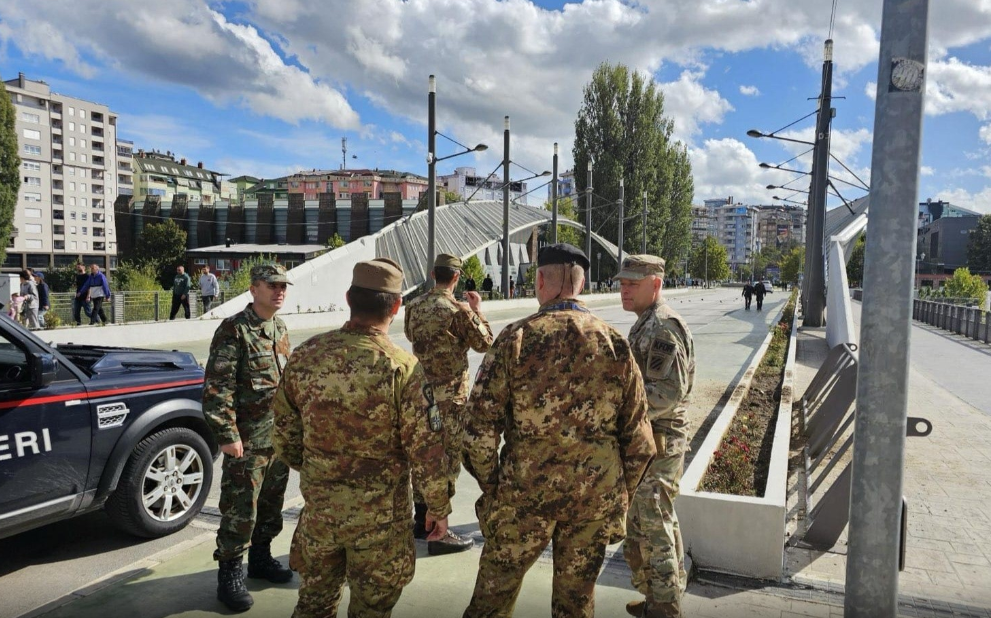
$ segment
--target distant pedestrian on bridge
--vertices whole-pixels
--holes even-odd
[[[749,280],[745,284],[743,288],[742,295],[745,300],[745,310],[750,310],[752,299],[754,292],[754,287]]]
[[[490,275],[486,274],[486,276],[482,284],[482,290],[488,294],[488,299],[491,300],[493,299],[493,289],[494,285]]]
[[[662,258],[650,255],[632,255],[624,259],[619,275],[623,308],[639,315],[629,334],[630,346],[642,374],[648,403],[648,412],[657,454],[631,503],[627,520],[627,536],[624,546],[624,556],[631,569],[633,585],[645,596],[645,600],[627,603],[627,611],[630,615],[651,618],[681,617],[681,598],[687,586],[687,574],[684,567],[684,548],[674,502],[678,494],[688,443],[686,412],[695,376],[695,355],[692,335],[684,319],[666,303],[662,295],[665,262]]]
[[[219,282],[216,276],[210,272],[210,265],[205,265],[199,278],[199,283],[203,307],[203,313],[207,313],[210,310],[214,300],[219,294]]]
[[[170,316],[169,320],[174,320],[181,305],[182,309],[183,307],[185,319],[190,319],[190,312],[189,295],[191,287],[191,279],[185,272],[185,268],[181,265],[177,267],[172,289],[172,302]]]

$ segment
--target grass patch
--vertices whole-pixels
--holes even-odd
[[[765,354],[755,373],[749,392],[741,403],[733,420],[719,447],[715,452],[700,487],[703,491],[746,496],[762,497],[765,491],[776,422],[781,395],[781,388],[797,294],[797,290],[792,293],[779,321],[773,328],[773,335]]]

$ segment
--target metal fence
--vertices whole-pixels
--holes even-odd
[[[169,320],[172,303],[172,291],[161,291],[140,291],[112,292],[110,299],[104,301],[103,308],[109,322],[117,324],[163,321]],[[50,308],[46,316],[57,316],[60,327],[70,327],[75,325],[72,310],[74,293],[51,293],[49,297],[50,301]],[[190,291],[190,318],[197,317],[204,313],[204,308],[200,294],[195,291]],[[210,308],[214,308],[236,295],[226,291],[222,291],[214,300]],[[80,310],[80,318],[83,324],[91,322],[84,312]],[[179,319],[185,318],[181,306],[176,313]]]
[[[924,323],[965,336],[969,338],[987,343],[991,342],[991,314],[981,308],[916,299],[913,302],[913,318]]]

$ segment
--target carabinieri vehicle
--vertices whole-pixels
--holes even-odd
[[[0,538],[102,508],[119,527],[141,537],[158,537],[181,530],[201,510],[209,491],[218,448],[204,420],[200,403],[204,373],[190,353],[75,345],[50,346],[5,315],[0,318]]]

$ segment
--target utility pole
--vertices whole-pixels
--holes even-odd
[[[618,209],[618,233],[617,237],[618,241],[617,268],[621,268],[623,257],[624,227],[624,202],[625,196],[624,183],[624,179],[621,177],[619,187],[619,197],[617,201]]]
[[[346,164],[347,142],[347,138],[343,136],[341,140],[342,146],[342,170],[346,170]]]
[[[503,246],[502,291],[503,298],[509,298],[510,280],[510,247],[509,204],[510,182],[510,118],[507,114],[504,118],[504,131],[503,190]]]
[[[591,256],[591,247],[592,203],[592,162],[590,158],[588,162],[586,190],[586,225],[585,252],[586,256]],[[590,280],[591,274],[590,268],[585,277],[585,291],[591,291]]]
[[[809,197],[809,216],[807,246],[807,253],[805,285],[807,289],[803,325],[809,327],[820,327],[824,325],[826,296],[824,270],[824,227],[828,178],[831,119],[834,111],[831,107],[832,56],[833,40],[825,41],[822,75],[822,89],[817,119],[813,157],[812,176]]]
[[[929,0],[884,0],[883,6],[872,161],[870,232],[865,249],[862,323],[858,375],[844,613],[848,618],[897,616],[898,573],[907,414],[913,275],[916,240],[916,212],[927,57]]]
[[[552,171],[553,175],[552,186],[552,216],[551,239],[551,244],[557,244],[558,232],[558,143],[554,142],[553,165]]]
[[[643,232],[641,252],[643,254],[647,254],[647,192],[646,189],[643,193],[643,200],[642,222]]]
[[[434,75],[430,75],[428,83],[428,184],[427,192],[428,218],[428,249],[424,275],[427,289],[432,288],[434,283],[430,274],[436,256],[435,233],[436,199],[436,89],[436,80]]]

